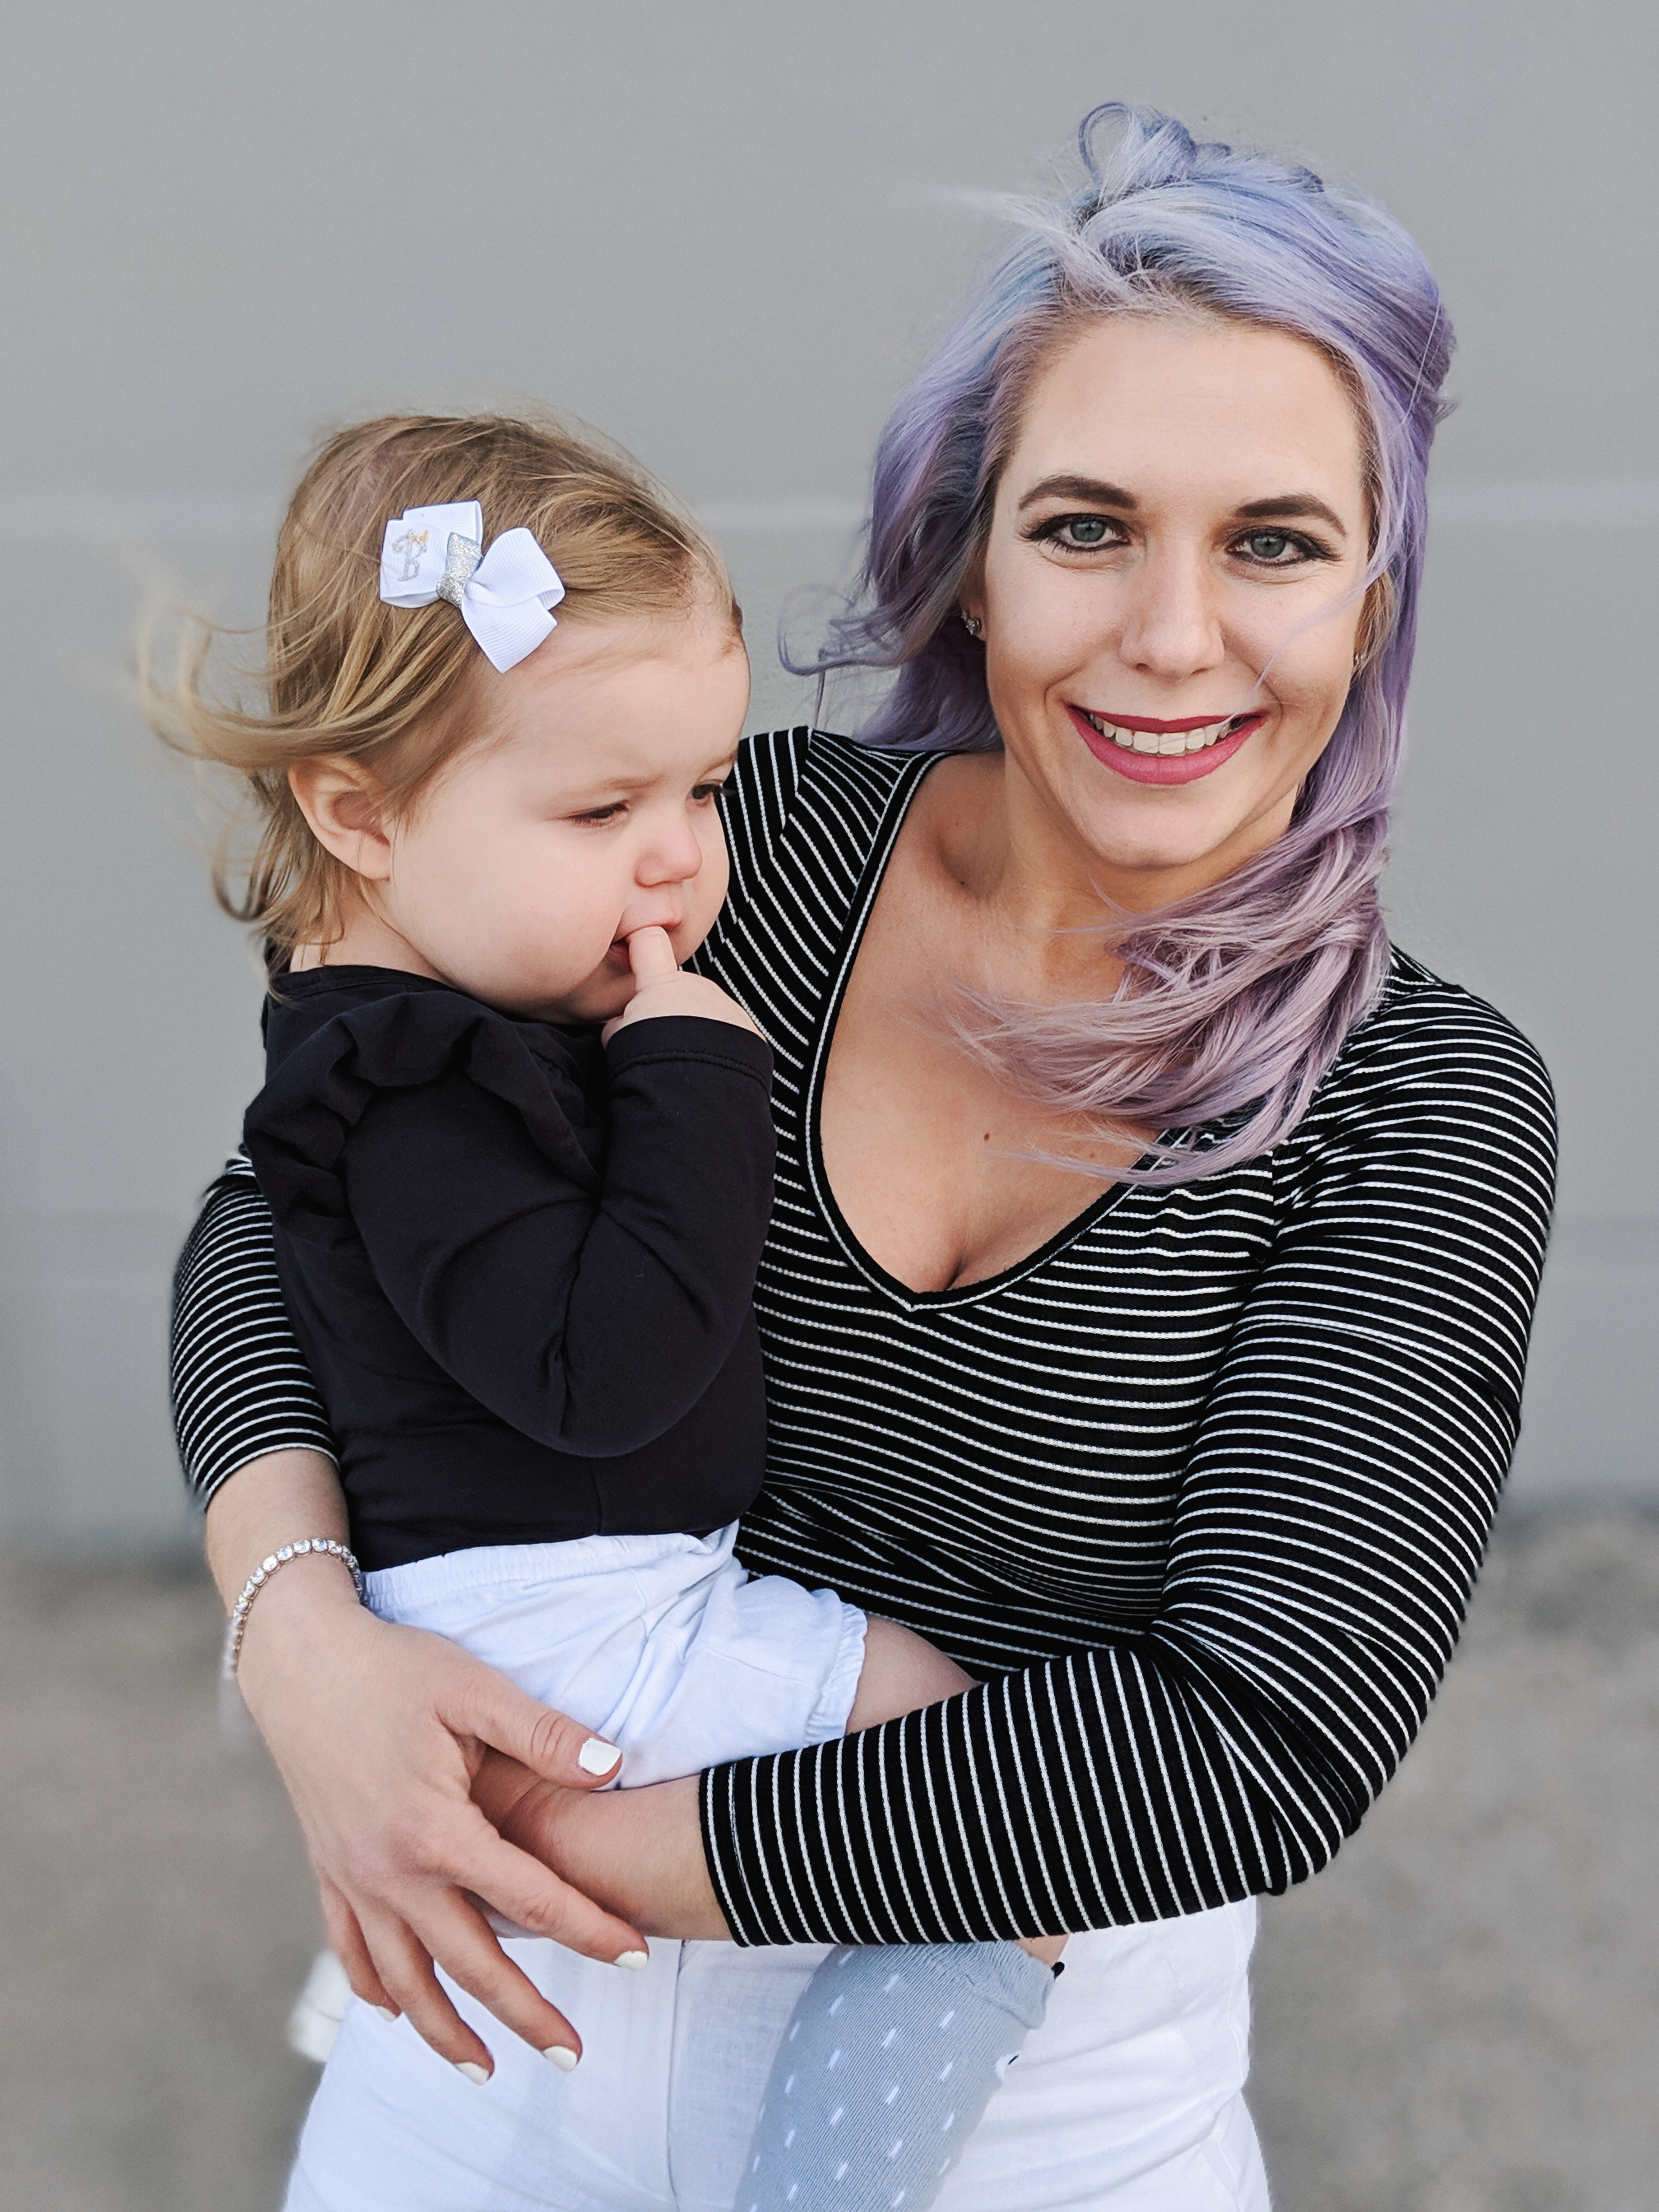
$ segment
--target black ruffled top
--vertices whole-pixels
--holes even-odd
[[[750,1295],[771,1203],[770,1048],[748,1030],[702,1018],[669,1017],[629,1025],[602,1046],[598,1029],[565,1029],[507,1016],[441,983],[387,969],[340,967],[284,976],[266,1011],[267,1082],[246,1117],[246,1144],[275,1218],[278,1267],[290,1313],[337,1433],[357,1556],[376,1568],[468,1547],[718,1528],[750,1504],[764,1472],[765,1403]]]

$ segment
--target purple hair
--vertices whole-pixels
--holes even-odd
[[[838,619],[812,668],[896,668],[897,678],[861,739],[883,749],[986,750],[1001,744],[988,696],[983,653],[955,616],[965,579],[981,555],[1025,394],[1057,342],[1097,315],[1198,311],[1297,335],[1322,349],[1348,387],[1361,420],[1373,530],[1360,665],[1333,738],[1302,786],[1291,828],[1267,851],[1207,891],[1104,930],[1125,978],[1114,998],[1097,1004],[1033,1007],[963,990],[950,1018],[963,1043],[1019,1093],[1099,1121],[1184,1132],[1221,1122],[1201,1148],[1175,1142],[1130,1180],[1182,1181],[1260,1155],[1291,1132],[1348,1032],[1381,993],[1389,952],[1376,892],[1401,749],[1424,548],[1426,465],[1453,342],[1436,283],[1413,240],[1381,208],[1296,166],[1194,139],[1177,120],[1110,102],[1085,117],[1078,140],[1089,181],[1069,199],[1012,205],[1013,239],[981,279],[961,319],[897,403],[879,444],[859,610]]]

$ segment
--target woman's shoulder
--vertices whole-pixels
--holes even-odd
[[[1347,1061],[1354,1066],[1381,1055],[1464,1050],[1513,1069],[1519,1082],[1547,1091],[1550,1079],[1540,1054],[1525,1034],[1495,1006],[1465,987],[1447,980],[1397,946],[1393,948],[1382,990],[1374,1008],[1357,1024],[1339,1056],[1338,1066]]]
[[[1433,1126],[1503,1144],[1515,1154],[1553,1164],[1556,1139],[1554,1093],[1547,1068],[1536,1048],[1517,1026],[1486,1000],[1395,948],[1378,1001],[1349,1033],[1290,1143],[1304,1155],[1362,1122],[1379,1131]]]
[[[725,799],[729,827],[737,827],[772,851],[804,811],[828,807],[844,830],[864,827],[872,840],[896,790],[933,756],[878,751],[848,737],[800,725],[751,736],[744,741]]]

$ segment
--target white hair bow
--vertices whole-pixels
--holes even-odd
[[[556,624],[550,610],[565,596],[563,582],[530,531],[520,526],[502,533],[484,551],[482,505],[473,501],[411,508],[386,525],[380,562],[380,596],[384,602],[408,609],[423,606],[441,597],[457,606],[475,640],[498,672],[505,673],[532,653]]]

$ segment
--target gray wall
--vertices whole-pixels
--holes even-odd
[[[1443,279],[1462,339],[1436,481],[1438,521],[1391,903],[1403,943],[1492,996],[1537,1038],[1558,1073],[1567,1135],[1562,1226],[1547,1290],[1517,1494],[1537,1503],[1659,1491],[1643,1392],[1656,1352],[1659,1153],[1650,1139],[1655,774],[1644,663],[1659,569],[1650,128],[1657,12],[1641,0],[1577,5],[1099,0],[860,0],[454,6],[306,0],[258,9],[90,0],[9,23],[4,100],[6,370],[0,508],[6,692],[0,1176],[0,1526],[38,1541],[171,1542],[186,1528],[164,1421],[161,1358],[169,1257],[258,1079],[257,988],[245,949],[208,900],[198,797],[145,733],[133,703],[132,641],[145,606],[185,594],[233,619],[254,619],[274,519],[308,444],[325,426],[371,410],[553,400],[607,427],[701,507],[724,538],[754,620],[757,723],[805,716],[805,690],[769,666],[768,638],[785,591],[842,572],[876,430],[899,382],[948,316],[989,227],[963,194],[1037,182],[1087,104],[1113,95],[1164,104],[1206,132],[1285,146],[1377,191],[1417,234]]]

